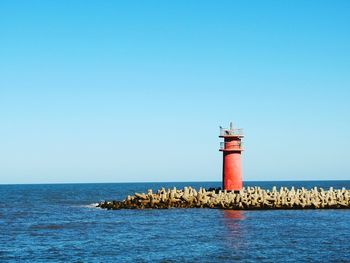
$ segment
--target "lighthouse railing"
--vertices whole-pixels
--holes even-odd
[[[220,128],[220,136],[231,135],[243,135],[243,129],[232,129],[224,128]]]

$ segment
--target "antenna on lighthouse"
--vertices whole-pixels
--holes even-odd
[[[233,130],[233,124],[234,123],[230,122],[230,130]]]

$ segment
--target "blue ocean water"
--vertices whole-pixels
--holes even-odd
[[[111,211],[94,208],[92,204],[103,200],[122,199],[127,195],[136,192],[144,192],[149,188],[156,190],[163,186],[181,188],[185,186],[200,187],[219,187],[220,183],[207,182],[193,183],[86,184],[18,185],[0,185],[0,262],[230,262],[234,261],[247,262],[268,262],[277,261],[284,262],[307,261],[320,262],[350,262],[350,210],[303,210],[231,211],[204,209],[134,210],[119,210]],[[247,182],[246,185],[269,188],[273,186],[318,187],[350,188],[350,181],[306,181],[302,182]]]

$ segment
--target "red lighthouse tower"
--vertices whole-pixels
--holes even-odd
[[[234,129],[232,123],[230,123],[230,128],[228,129],[220,127],[220,133],[219,137],[224,138],[224,142],[221,142],[220,149],[223,153],[223,190],[237,191],[242,189],[242,181],[241,160],[242,144],[241,139],[244,137],[242,129]]]

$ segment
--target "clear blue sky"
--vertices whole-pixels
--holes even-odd
[[[219,150],[218,125],[227,126],[230,120],[245,130],[245,151],[243,155],[244,180],[350,179],[350,1],[93,1],[9,1],[0,1],[0,183],[103,182],[166,181],[221,181],[222,156]]]

